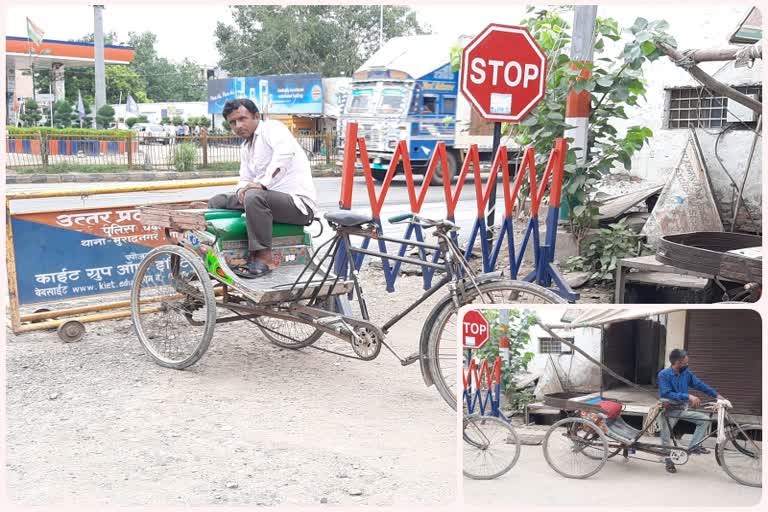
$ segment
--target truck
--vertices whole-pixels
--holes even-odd
[[[454,179],[457,175],[463,152],[472,144],[478,144],[482,161],[491,159],[493,124],[482,119],[459,91],[459,72],[452,69],[450,60],[452,47],[462,47],[472,39],[468,36],[452,37],[441,35],[418,35],[391,38],[357,70],[342,102],[343,106],[337,125],[338,147],[343,151],[347,123],[355,121],[358,125],[358,136],[365,139],[373,177],[380,182],[384,180],[398,143],[402,140],[406,141],[414,173],[424,174],[437,143],[441,141],[446,144],[448,170],[439,165],[430,184],[441,186],[446,178]],[[401,164],[396,172],[403,172]]]

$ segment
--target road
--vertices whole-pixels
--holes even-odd
[[[457,471],[455,413],[432,388],[425,387],[418,364],[404,367],[385,349],[374,362],[356,361],[306,348],[295,352],[272,345],[256,327],[244,321],[217,325],[211,346],[199,363],[182,372],[163,368],[152,362],[142,349],[128,319],[91,323],[81,343],[59,343],[55,332],[38,331],[9,338],[7,345],[6,465],[7,498],[21,505],[75,504],[79,506],[166,505],[297,505],[395,506],[405,509],[455,503]],[[369,293],[370,310],[378,325],[421,293],[421,278],[404,276],[398,281],[398,294]],[[417,349],[420,329],[437,296],[394,326],[387,337],[396,352],[406,356]],[[369,290],[384,285],[381,273],[360,273]],[[348,352],[348,347],[325,335],[317,345]]]
[[[756,505],[760,502],[761,489],[739,485],[717,466],[714,455],[694,456],[673,475],[667,473],[662,464],[631,459],[627,462],[621,457],[610,458],[599,473],[585,480],[567,479],[554,472],[545,461],[541,446],[523,445],[518,463],[507,473],[495,480],[487,481],[463,480],[464,505],[484,510],[503,506],[507,508],[545,506],[612,506],[619,509],[631,507],[659,507],[663,509],[671,507],[732,507]]]

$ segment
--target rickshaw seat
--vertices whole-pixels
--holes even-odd
[[[639,435],[641,431],[627,424],[620,416],[614,419],[610,419],[606,421],[606,425],[611,435],[626,443],[631,443]]]
[[[237,210],[213,209],[208,209],[205,213],[205,220],[209,224],[208,231],[220,237],[220,239],[227,241],[234,240],[248,240],[247,230],[244,212]],[[273,238],[293,236],[305,236],[304,226],[291,224],[273,223],[272,228],[272,232]]]
[[[596,403],[601,409],[606,416],[608,420],[613,420],[619,417],[623,406],[618,402],[610,400],[602,400]]]

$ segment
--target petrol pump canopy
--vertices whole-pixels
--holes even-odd
[[[559,322],[544,324],[551,329],[570,329],[590,327],[599,327],[618,322],[640,319],[666,314],[677,311],[684,311],[684,309],[679,307],[640,307],[629,309],[592,309],[570,308],[566,310]]]

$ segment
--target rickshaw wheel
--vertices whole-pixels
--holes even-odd
[[[186,249],[176,246],[168,245],[153,249],[144,258],[137,269],[131,291],[131,308],[133,325],[140,342],[150,357],[159,365],[175,369],[184,369],[196,363],[207,350],[213,335],[216,319],[216,306],[213,288],[206,269],[199,257]]]
[[[430,313],[422,329],[420,342],[423,374],[427,374],[439,393],[450,406],[455,409],[457,405],[456,390],[456,361],[459,354],[456,339],[458,312],[451,300],[437,304]],[[479,306],[483,304],[544,304],[567,303],[567,301],[552,291],[536,284],[510,280],[485,281],[478,285],[479,291],[471,286],[465,291],[462,305],[475,304]]]
[[[323,331],[309,325],[297,322],[265,316],[263,316],[255,320],[261,331],[272,343],[280,347],[288,349],[295,350],[312,345],[323,335]],[[323,309],[328,309],[326,306],[330,301],[323,298],[315,301],[312,307],[317,307]],[[298,303],[302,305],[308,305],[309,301],[305,300]]]
[[[602,469],[608,457],[608,444],[607,439],[600,427],[590,421],[580,418],[569,417],[555,423],[547,432],[543,441],[543,450],[545,459],[552,469],[566,478],[583,479],[590,477]],[[590,449],[590,455],[586,455],[584,449]],[[598,459],[597,454],[602,448],[602,454]]]
[[[754,487],[762,487],[762,428],[757,425],[742,425],[741,429],[744,433],[734,426],[727,431],[725,442],[717,444],[715,452],[718,463],[728,475],[736,481],[744,485]],[[744,434],[751,439],[747,439]]]

